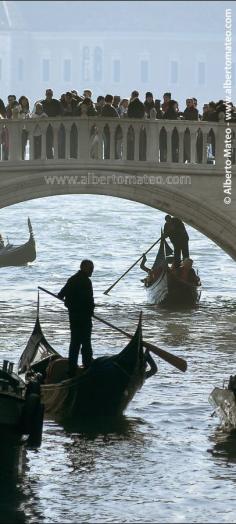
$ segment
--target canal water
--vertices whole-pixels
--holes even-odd
[[[27,239],[27,216],[31,218],[37,246],[37,259],[30,267],[1,268],[0,319],[0,360],[9,359],[16,364],[32,331],[36,314],[37,286],[41,285],[57,293],[70,275],[77,271],[82,258],[91,258],[95,265],[93,280],[97,314],[127,331],[134,332],[141,309],[143,313],[143,330],[145,339],[187,360],[188,369],[185,374],[155,357],[160,372],[146,382],[130,404],[122,421],[112,426],[108,424],[97,427],[63,427],[51,421],[45,421],[41,448],[37,450],[18,448],[1,437],[0,502],[0,522],[54,523],[95,522],[178,522],[236,522],[235,486],[236,482],[236,437],[223,432],[216,417],[212,417],[213,409],[208,400],[209,394],[216,385],[221,386],[236,369],[236,264],[220,248],[192,228],[187,227],[190,238],[190,252],[202,281],[201,305],[196,309],[168,312],[157,307],[148,305],[142,283],[143,273],[137,265],[107,296],[102,293],[160,236],[160,229],[164,222],[164,214],[140,204],[102,196],[77,195],[46,198],[15,205],[0,211],[0,230],[11,242],[20,244]],[[40,294],[40,315],[42,327],[49,342],[66,357],[68,349],[69,335],[67,311],[59,302],[45,294]],[[124,337],[94,320],[93,333],[94,355],[115,354],[128,342]],[[148,264],[152,262],[156,253],[155,248],[148,256]]]

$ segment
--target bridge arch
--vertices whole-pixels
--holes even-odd
[[[190,186],[190,190],[186,191],[186,186],[182,185],[178,186],[166,184],[155,184],[156,175],[152,174],[153,183],[147,184],[139,183],[139,177],[145,177],[144,171],[131,173],[116,167],[111,171],[103,168],[91,171],[83,169],[68,169],[64,168],[60,170],[45,168],[41,170],[35,170],[29,177],[22,169],[22,173],[12,177],[6,174],[6,184],[2,186],[0,197],[0,209],[18,203],[39,198],[59,195],[78,194],[87,194],[113,196],[140,203],[169,214],[181,217],[185,223],[196,229],[218,245],[236,261],[235,230],[235,223],[226,215],[224,206],[220,212],[214,204],[214,197],[213,203],[203,199],[204,189],[202,194],[197,194]],[[159,176],[165,177],[166,182],[170,177],[169,172],[163,173]],[[130,177],[134,177],[135,184]],[[175,173],[174,177],[181,176]],[[211,180],[215,184],[217,180]]]

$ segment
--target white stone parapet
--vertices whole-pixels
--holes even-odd
[[[175,216],[179,216],[188,224],[205,234],[236,260],[235,232],[236,228],[235,149],[236,123],[214,123],[199,121],[142,120],[92,117],[60,118],[45,118],[40,119],[16,120],[0,120],[1,153],[0,158],[0,209],[13,204],[37,198],[68,194],[86,194],[107,195],[139,202]]]
[[[96,117],[57,117],[55,118],[38,118],[11,120],[0,120],[0,162],[18,162],[31,161],[35,162],[46,161],[50,162],[59,161],[95,162],[99,161],[110,162],[146,162],[156,164],[197,164],[206,165],[213,164],[219,169],[223,168],[225,161],[224,155],[225,143],[225,128],[230,125],[232,132],[232,163],[235,167],[236,145],[236,123],[228,124],[224,122],[216,123],[203,121],[134,119],[122,118],[121,119]]]

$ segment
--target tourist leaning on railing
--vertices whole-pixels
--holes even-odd
[[[102,94],[97,98],[97,102],[93,104],[92,97],[92,91],[86,88],[81,96],[75,89],[62,94],[59,100],[53,97],[53,89],[46,89],[45,98],[40,100],[43,105],[43,111],[50,117],[74,117],[81,116],[81,103],[86,100],[88,104],[88,109],[82,108],[83,115],[90,116],[103,116],[110,117],[115,116],[114,112],[106,107],[104,110],[105,98]],[[120,117],[126,116],[130,118],[173,119],[177,119],[173,106],[170,92],[164,93],[162,105],[159,99],[154,100],[153,93],[147,90],[144,103],[140,99],[138,91],[136,90],[131,93],[130,99],[126,98],[121,100],[120,95],[109,95],[113,101],[107,105],[113,108]],[[226,102],[222,100],[216,102],[212,101],[203,105],[203,114],[199,115],[197,107],[197,99],[194,97],[189,97],[186,101],[186,107],[184,111],[178,111],[178,118],[195,121],[200,120],[211,122],[218,122],[220,117],[221,122],[225,113]],[[4,118],[10,119],[14,118],[27,118],[30,116],[29,109],[29,101],[27,97],[23,95],[18,101],[15,95],[10,94],[8,97],[8,102],[5,108],[4,100],[0,99],[0,115]],[[236,109],[232,103],[231,121],[236,122]]]

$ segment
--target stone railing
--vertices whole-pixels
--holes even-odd
[[[64,161],[68,162],[75,161],[79,162],[94,161],[118,161],[148,162],[153,164],[174,163],[182,164],[186,163],[195,164],[212,164],[219,168],[223,168],[225,160],[224,156],[226,123],[195,122],[183,120],[174,121],[166,120],[143,120],[89,117],[81,118],[35,118],[23,120],[0,120],[0,165],[6,162],[22,163],[27,161],[40,162]],[[236,134],[236,124],[231,124],[232,136],[232,163],[235,164],[236,148],[235,140]]]

